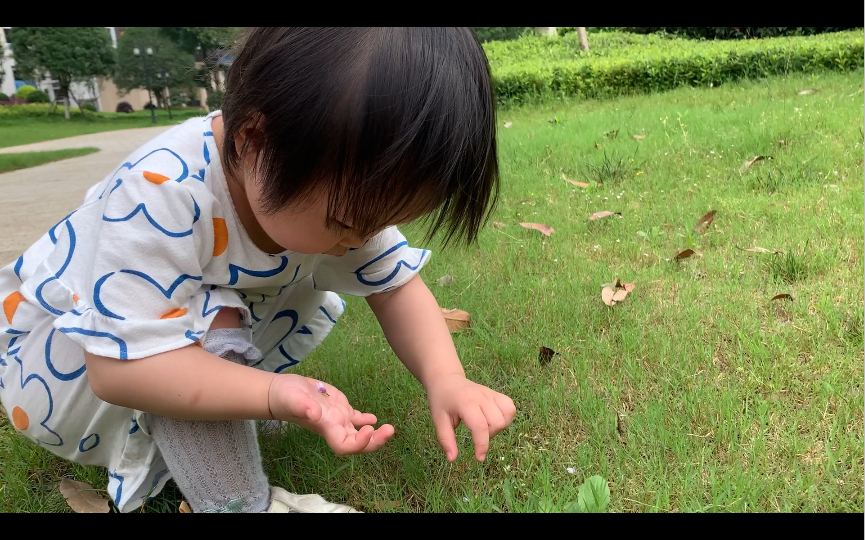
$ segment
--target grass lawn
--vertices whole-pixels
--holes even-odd
[[[0,154],[0,173],[3,173],[36,166],[51,162],[69,158],[76,157],[98,152],[98,148],[87,147],[83,148],[79,148],[50,151],[31,152],[7,154]]]
[[[558,103],[500,112],[500,154],[504,188],[494,220],[507,224],[504,229],[486,228],[476,249],[436,251],[423,274],[442,306],[470,311],[474,328],[454,337],[469,377],[511,395],[519,409],[515,423],[492,442],[485,464],[474,462],[470,434],[460,427],[458,462],[447,464],[436,440],[422,389],[394,357],[363,300],[353,298],[332,337],[298,368],[299,373],[327,380],[343,390],[354,405],[397,427],[397,435],[380,454],[337,458],[317,435],[296,429],[262,439],[266,466],[271,481],[295,492],[313,492],[372,511],[556,511],[577,498],[577,486],[596,473],[610,481],[612,512],[808,511],[863,512],[863,71],[848,74],[818,74],[604,101]],[[64,463],[18,436],[7,421],[0,425],[0,511],[65,511],[56,483],[63,475],[105,487],[105,470]],[[623,302],[611,308],[601,301],[601,285],[617,278],[637,286]],[[149,504],[145,511],[175,511],[181,494],[171,487]],[[717,209],[714,221],[703,235],[692,231],[698,218]],[[556,229],[551,237],[519,227],[520,222],[544,223]],[[546,366],[537,361],[540,345],[559,352]],[[703,254],[675,263],[672,254],[689,247]],[[605,209],[622,215],[590,222],[588,216]],[[562,170],[568,178],[592,183],[586,190],[563,181]],[[742,164],[756,156],[773,156],[744,170]],[[446,273],[455,277],[449,288],[435,284]],[[790,293],[795,301],[770,301],[777,293]],[[744,251],[754,247],[784,251],[780,254]],[[410,229],[407,236],[420,240],[420,229]]]
[[[156,111],[157,124],[152,124],[149,111],[137,111],[129,114],[117,113],[99,113],[98,117],[90,113],[86,118],[76,112],[72,114],[70,120],[65,120],[61,114],[17,117],[5,117],[0,113],[0,148],[106,131],[176,124],[194,116],[203,116],[208,114],[201,110],[186,110],[172,111],[173,119],[169,119],[167,111],[161,110]]]

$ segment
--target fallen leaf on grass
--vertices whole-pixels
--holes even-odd
[[[587,219],[592,220],[596,220],[603,219],[609,217],[613,215],[617,215],[621,216],[621,212],[601,211],[592,215]]]
[[[470,328],[471,322],[469,313],[458,309],[449,309],[441,308],[442,314],[450,331],[453,332],[460,332]]]
[[[77,513],[109,513],[109,502],[107,498],[101,495],[101,493],[88,484],[64,478],[60,481],[59,490],[72,510]]]
[[[819,90],[815,88],[808,88],[810,89],[805,89],[798,92],[798,95],[808,95],[817,93]]]
[[[758,247],[746,248],[737,248],[745,252],[758,253],[782,253],[781,251],[775,250],[771,250],[756,246]]]
[[[565,174],[563,171],[561,174],[563,180],[564,180],[570,183],[575,186],[582,188],[588,188],[590,184],[586,183],[577,181],[569,179]]]
[[[594,147],[596,150],[601,148],[601,144],[600,146],[596,141],[594,144]]]
[[[179,506],[179,513],[193,513],[187,502],[183,499]]]
[[[549,236],[555,232],[553,228],[545,224],[533,223],[519,223],[520,226],[527,229],[531,229],[536,230],[540,232],[545,236]]]
[[[548,364],[557,353],[553,349],[543,346],[541,346],[539,350],[539,361],[542,366]]]
[[[787,299],[788,300],[793,301],[793,297],[790,294],[786,293],[782,293],[776,295],[771,298],[772,301],[777,300]]]
[[[641,140],[645,139],[645,137],[644,135],[634,134],[632,136],[634,140]]]
[[[773,156],[756,156],[750,160],[745,162],[739,172],[744,172],[751,168],[754,164],[760,161],[773,159]]]
[[[702,257],[702,254],[698,251],[689,248],[679,252],[673,257],[677,261],[689,258],[695,255]]]
[[[387,509],[395,509],[401,507],[401,501],[376,501],[374,505],[375,510],[380,512]]]
[[[502,222],[494,221],[491,224],[493,228],[498,229],[500,230],[505,228],[506,224]]]
[[[445,275],[440,278],[437,281],[440,286],[448,286],[452,284],[453,282],[453,277],[450,275]]]
[[[617,128],[616,130],[604,133],[605,137],[610,138],[617,138],[619,133],[619,131]]]
[[[612,307],[617,303],[623,301],[634,288],[634,283],[622,283],[618,278],[614,284],[607,284],[602,287],[602,299],[605,304]]]
[[[700,219],[695,226],[694,231],[700,233],[704,233],[712,223],[714,219],[716,212],[715,210],[711,210]]]
[[[503,125],[504,128],[510,128],[512,126],[512,122],[505,122]]]

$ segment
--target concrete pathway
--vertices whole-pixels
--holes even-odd
[[[88,155],[49,163],[35,167],[0,174],[0,268],[15,259],[52,226],[80,204],[88,188],[100,181],[120,165],[128,154],[152,138],[173,126],[153,127],[103,132],[12,147],[0,148],[0,153],[14,153],[88,147],[96,147],[101,151]]]

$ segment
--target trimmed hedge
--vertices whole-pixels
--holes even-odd
[[[627,27],[620,30],[644,34],[662,32],[695,39],[739,39],[813,35],[817,34],[850,30],[862,27],[851,27]]]
[[[555,96],[568,96],[589,98],[668,90],[680,86],[717,85],[742,78],[752,78],[828,69],[844,71],[862,68],[865,43],[862,32],[852,31],[808,37],[791,37],[738,41],[695,41],[667,36],[618,33],[598,33],[589,36],[591,51],[580,51],[576,32],[557,39],[524,37],[514,41],[494,42],[483,44],[491,65],[497,97],[500,104],[517,104],[540,97]]]
[[[675,35],[695,39],[737,39],[760,38],[813,35],[822,33],[835,32],[862,28],[860,25],[850,27],[593,27],[587,28],[587,32],[631,32],[641,34],[659,33]],[[562,36],[576,31],[576,27],[557,27],[558,35]]]

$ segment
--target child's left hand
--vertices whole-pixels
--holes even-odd
[[[489,445],[489,440],[511,424],[516,413],[515,405],[509,397],[473,382],[458,374],[444,376],[429,383],[427,389],[427,395],[433,422],[435,426],[438,438],[449,462],[454,462],[458,452],[455,436],[455,429],[462,419],[472,433],[477,461],[484,461]]]

